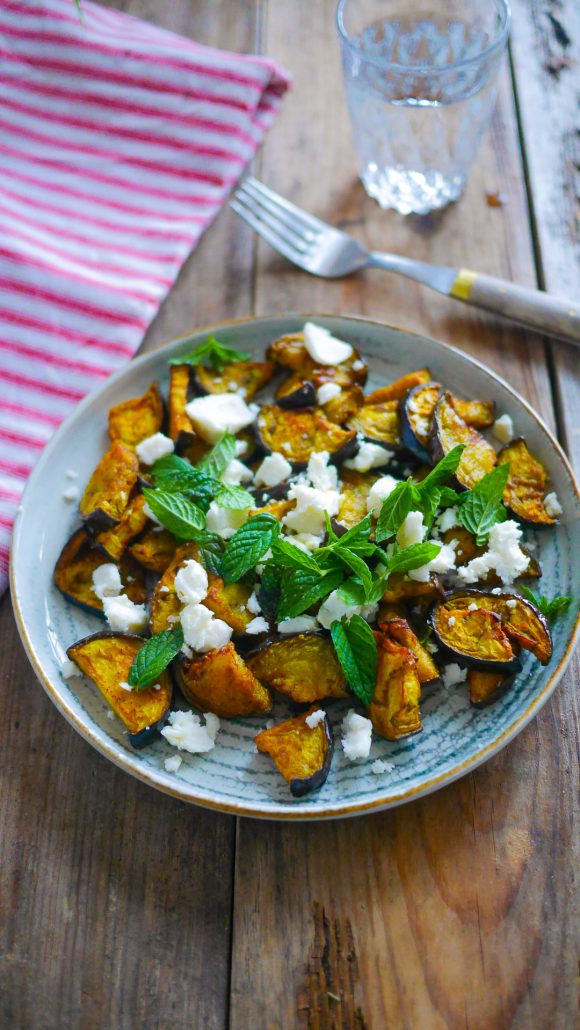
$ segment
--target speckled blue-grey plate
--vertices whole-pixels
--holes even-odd
[[[175,797],[228,812],[275,819],[314,819],[351,815],[393,806],[431,792],[476,767],[508,743],[540,709],[554,689],[570,657],[578,624],[578,606],[571,607],[558,621],[551,664],[544,668],[529,654],[513,688],[500,700],[481,712],[469,705],[465,684],[445,690],[439,683],[427,689],[422,703],[423,733],[396,744],[375,738],[369,759],[352,764],[337,746],[329,779],[318,793],[295,801],[268,757],[257,753],[252,739],[264,723],[257,719],[223,720],[216,748],[205,756],[186,755],[178,773],[166,773],[163,759],[176,752],[162,739],[138,753],[130,746],[119,721],[108,717],[108,707],[90,682],[79,677],[65,682],[59,671],[68,645],[100,627],[102,621],[67,603],[52,584],[53,565],[78,519],[62,495],[68,469],[78,470],[81,489],[107,446],[106,417],[110,406],[144,391],[151,381],[167,382],[167,359],[192,348],[191,336],[136,360],[82,402],[51,440],[30,477],[14,531],[11,574],[13,604],[23,642],[37,676],[59,710],[88,742],[127,772]],[[262,355],[267,344],[282,334],[300,329],[307,317],[326,326],[338,336],[353,343],[369,361],[373,388],[419,366],[429,366],[435,378],[467,398],[495,399],[498,412],[511,414],[516,430],[550,471],[550,487],[558,493],[565,512],[557,529],[528,533],[543,567],[542,593],[580,596],[580,496],[562,450],[536,414],[501,379],[474,360],[445,345],[414,334],[362,319],[299,315],[246,320],[211,328],[223,342]],[[370,769],[377,757],[394,764],[394,770],[377,776]],[[331,707],[331,719],[337,730],[347,705]],[[208,333],[206,328],[193,337],[201,342]]]

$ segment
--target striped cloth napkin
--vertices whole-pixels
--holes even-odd
[[[268,58],[234,54],[206,47],[123,14],[82,0],[82,21],[72,0],[0,0],[0,592],[6,587],[11,526],[26,478],[53,430],[83,396],[133,355],[184,261],[265,136],[289,84],[287,74]]]

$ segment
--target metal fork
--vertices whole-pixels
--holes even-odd
[[[329,278],[339,278],[368,267],[380,268],[398,273],[422,283],[439,292],[511,319],[523,325],[580,346],[580,309],[578,304],[466,269],[433,265],[388,253],[370,252],[348,234],[332,227],[298,207],[254,178],[249,177],[241,185],[230,202],[231,207],[272,247],[296,265],[314,275]]]

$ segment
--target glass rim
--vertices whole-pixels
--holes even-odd
[[[485,59],[506,45],[509,34],[511,19],[511,12],[508,0],[494,0],[498,7],[503,20],[496,38],[478,54],[450,62],[442,66],[430,64],[414,65],[382,60],[378,58],[363,53],[353,42],[353,37],[347,32],[344,22],[344,15],[345,9],[350,0],[339,0],[336,11],[336,23],[340,41],[352,51],[356,52],[367,63],[405,73],[440,75],[450,71],[473,65]]]

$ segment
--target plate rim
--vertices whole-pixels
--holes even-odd
[[[45,674],[28,633],[18,594],[16,560],[20,536],[20,517],[35,481],[61,439],[68,431],[69,422],[91,404],[99,392],[147,362],[162,349],[174,347],[194,336],[217,332],[221,329],[265,322],[292,320],[342,319],[359,325],[369,325],[415,336],[471,364],[508,391],[542,429],[557,453],[567,473],[577,501],[580,506],[580,489],[571,465],[559,442],[541,417],[526,399],[518,395],[505,379],[482,362],[450,344],[405,327],[355,314],[311,312],[285,312],[281,314],[237,317],[198,327],[178,337],[162,343],[133,359],[109,376],[76,405],[51,437],[31,473],[21,497],[15,520],[10,549],[9,577],[12,606],[19,635],[27,657],[40,683],[59,712],[81,737],[115,765],[138,780],[178,800],[227,814],[274,821],[308,822],[349,817],[387,810],[428,795],[466,775],[503,749],[539,712],[554,691],[569,663],[580,633],[580,612],[577,618],[564,654],[541,691],[508,729],[484,748],[451,769],[432,777],[424,783],[395,795],[361,802],[330,803],[315,809],[300,809],[278,802],[264,810],[259,803],[235,803],[203,791],[194,797],[184,789],[172,785],[167,774],[150,772],[146,768],[134,765],[110,737],[103,740],[67,704]]]

